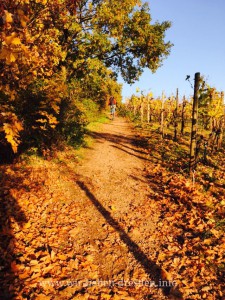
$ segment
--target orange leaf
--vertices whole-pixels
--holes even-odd
[[[29,278],[31,274],[27,272],[23,272],[22,274],[19,274],[19,278],[21,279],[25,279]]]
[[[163,267],[161,271],[161,276],[163,280],[167,280],[172,281],[173,279],[171,274],[167,272]]]
[[[59,254],[58,257],[60,260],[66,260],[67,258],[67,256],[65,255]]]
[[[13,272],[17,272],[18,271],[18,267],[15,261],[12,261],[11,264],[11,269]]]

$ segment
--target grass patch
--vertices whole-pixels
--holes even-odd
[[[99,116],[99,118],[89,123],[86,127],[87,130],[90,131],[100,130],[102,124],[106,124],[110,123],[110,119],[109,118],[106,114],[103,114]]]

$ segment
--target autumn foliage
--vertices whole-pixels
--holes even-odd
[[[0,143],[5,150],[1,155],[6,155],[9,151],[9,145],[15,154],[19,145],[32,144],[31,139],[36,140],[36,146],[42,144],[48,144],[52,137],[63,133],[63,124],[70,122],[69,115],[65,113],[64,108],[73,107],[75,114],[84,116],[77,119],[76,126],[83,126],[82,119],[89,119],[85,115],[92,109],[88,107],[88,101],[94,101],[100,109],[104,108],[110,94],[114,94],[118,101],[121,102],[121,87],[116,81],[117,72],[120,72],[126,81],[131,82],[139,77],[144,67],[148,67],[154,72],[169,53],[172,44],[163,42],[166,29],[170,26],[169,22],[150,24],[151,19],[148,7],[137,0],[129,1],[123,1],[122,5],[116,1],[50,0],[32,0],[4,1],[0,0],[0,20],[1,24],[0,35],[0,101],[1,105],[0,120]]]
[[[152,189],[150,197],[156,201],[160,215],[158,230],[155,235],[155,239],[160,239],[162,243],[158,254],[157,261],[166,272],[168,278],[173,278],[178,284],[183,295],[181,299],[223,299],[224,291],[224,276],[225,272],[224,257],[224,220],[225,212],[224,207],[225,203],[224,192],[225,185],[224,176],[225,169],[224,160],[224,94],[211,87],[201,77],[198,99],[199,108],[198,113],[197,140],[195,149],[196,161],[194,168],[190,173],[188,164],[190,147],[192,99],[183,98],[177,103],[176,98],[173,96],[154,99],[152,95],[141,96],[133,95],[127,102],[124,108],[125,112],[136,124],[141,136],[145,138],[145,148],[149,153],[149,159],[155,166],[150,165],[147,169],[149,184]]]
[[[95,281],[103,274],[118,282],[125,278],[132,280],[159,278],[167,282],[171,280],[176,282],[176,287],[167,289],[167,296],[179,299],[223,299],[225,288],[225,236],[225,208],[224,111],[224,95],[201,79],[199,95],[199,112],[195,170],[188,174],[188,162],[191,112],[193,99],[179,98],[173,95],[155,99],[152,93],[133,95],[125,105],[121,104],[121,85],[116,81],[119,73],[127,83],[133,83],[147,66],[154,73],[169,54],[172,45],[164,40],[166,31],[170,26],[169,21],[152,24],[148,5],[138,0],[0,0],[0,162],[15,157],[16,153],[39,151],[47,157],[50,151],[56,148],[54,159],[44,160],[34,155],[21,157],[11,165],[4,164],[0,166],[0,273],[1,279],[0,292],[2,299],[100,299],[129,300],[143,297],[150,299],[166,299],[165,290],[151,289],[147,286],[106,286],[86,285],[85,278]],[[123,131],[121,136],[109,132],[93,133],[100,141],[100,161],[106,162],[105,179],[100,169],[93,168],[90,177],[90,170],[97,161],[78,170],[81,156],[67,144],[74,146],[83,138],[86,125],[105,109],[110,95],[114,95],[120,107],[120,113],[136,122],[135,139],[131,132]],[[123,190],[124,199],[111,199],[112,193],[119,197],[121,187],[128,187]],[[107,157],[103,160],[102,145],[107,147]],[[110,188],[108,188],[109,172],[114,175]],[[103,194],[103,203],[98,198],[100,190]],[[59,151],[61,141],[65,151]],[[118,169],[113,165],[118,157]],[[74,278],[79,284],[70,284]]]

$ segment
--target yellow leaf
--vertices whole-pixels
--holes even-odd
[[[31,266],[34,266],[38,265],[39,262],[36,260],[31,260],[30,263]]]
[[[42,272],[42,274],[46,274],[50,272],[53,268],[53,267],[54,266],[50,265],[46,267],[41,270]]]
[[[54,259],[56,253],[52,250],[50,255],[52,260]]]
[[[31,223],[30,222],[26,223],[23,227],[25,229],[27,229],[31,227]]]
[[[13,136],[9,134],[6,134],[6,139],[12,146],[14,143]]]
[[[93,262],[94,260],[93,256],[89,255],[88,255],[85,257],[88,262]]]
[[[206,245],[210,245],[212,242],[212,240],[210,239],[205,239],[203,243]]]
[[[45,119],[39,119],[35,121],[41,123],[46,123],[48,121]]]
[[[31,266],[31,272],[38,273],[42,272],[41,271],[41,266],[37,264],[38,265],[35,265]]]
[[[51,297],[44,294],[39,294],[35,296],[36,300],[50,300],[51,298]]]
[[[15,62],[16,60],[16,58],[14,54],[12,53],[11,52],[8,58],[7,57],[7,62],[12,63],[10,62]]]
[[[166,257],[166,254],[162,253],[159,253],[158,258],[159,261],[163,261]]]
[[[16,37],[11,40],[11,44],[16,45],[20,45],[21,43],[21,42],[20,38]]]
[[[112,211],[116,211],[117,210],[115,206],[111,205],[110,208]]]
[[[66,257],[68,256],[59,254],[58,257],[60,260],[66,260],[68,258]]]
[[[218,238],[222,235],[221,234],[218,230],[214,229],[212,229],[210,230],[213,235],[217,238]]]
[[[18,146],[16,144],[12,144],[14,145],[11,145],[13,152],[16,153],[17,152]]]
[[[113,296],[105,293],[101,293],[101,298],[103,299],[107,299],[105,300],[110,299],[113,298],[111,297]]]
[[[12,14],[10,13],[6,10],[5,11],[5,22],[8,23],[12,23],[13,21]]]
[[[5,43],[8,45],[10,45],[13,39],[17,37],[17,36],[16,32],[14,32],[9,36],[5,37]]]
[[[29,51],[27,47],[28,46],[26,46],[22,44],[21,43],[21,48],[24,52],[27,57],[29,56]]]
[[[206,286],[202,288],[202,291],[207,292],[211,290],[213,288],[209,286]]]

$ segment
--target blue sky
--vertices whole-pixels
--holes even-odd
[[[206,79],[210,86],[214,86],[219,91],[225,90],[225,0],[149,0],[150,11],[153,23],[157,20],[160,22],[167,20],[172,22],[171,28],[167,31],[165,40],[174,44],[169,57],[164,62],[162,66],[153,75],[149,70],[145,70],[139,81],[132,85],[123,83],[123,90],[122,94],[124,99],[136,93],[137,87],[146,94],[150,89],[155,97],[160,96],[163,90],[167,96],[175,93],[177,87],[181,98],[184,94],[188,97],[194,93],[189,83],[185,81],[186,75],[190,75],[193,81],[195,72],[200,72]],[[119,82],[123,82],[120,78]]]

